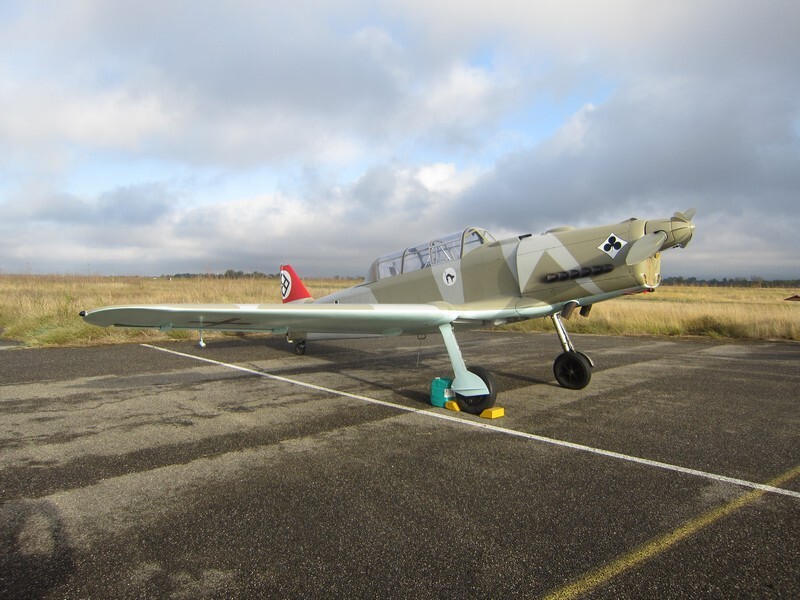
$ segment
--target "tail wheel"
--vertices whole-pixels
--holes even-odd
[[[556,358],[553,368],[555,377],[560,385],[565,388],[577,390],[585,388],[589,383],[591,379],[591,371],[592,367],[590,361],[584,354],[573,351],[569,351],[561,354]]]
[[[474,414],[479,414],[485,410],[494,406],[497,392],[497,386],[493,375],[487,370],[481,367],[469,367],[468,370],[482,379],[490,393],[476,396],[463,396],[456,393],[456,400],[459,407],[463,412]]]

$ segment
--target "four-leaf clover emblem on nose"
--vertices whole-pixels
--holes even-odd
[[[598,248],[604,252],[613,259],[617,254],[627,243],[625,240],[612,233]]]

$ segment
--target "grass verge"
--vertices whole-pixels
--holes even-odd
[[[29,346],[97,345],[175,339],[195,339],[196,332],[175,331],[164,334],[157,331],[117,328],[101,328],[88,325],[77,315],[81,310],[120,304],[194,303],[267,303],[280,301],[278,279],[253,278],[233,279],[204,278],[171,280],[167,278],[0,275],[0,334],[3,338],[18,340]],[[662,286],[655,293],[624,297],[596,305],[587,319],[576,315],[566,324],[570,332],[600,334],[681,336],[686,335],[755,340],[800,340],[800,303],[783,301],[797,291],[777,288],[725,288],[674,286]],[[343,279],[320,279],[304,281],[316,298],[354,284],[358,281]],[[553,331],[549,319],[538,319],[507,326],[512,330],[530,332]],[[224,335],[208,333],[207,338]]]

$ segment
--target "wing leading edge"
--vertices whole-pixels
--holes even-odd
[[[94,325],[142,328],[208,330],[283,333],[297,331],[331,334],[362,334],[393,335],[437,332],[439,325],[453,322],[458,316],[458,312],[430,304],[327,304],[192,305],[150,305],[106,307],[80,313],[85,321]]]

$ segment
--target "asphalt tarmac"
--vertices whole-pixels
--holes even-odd
[[[551,363],[560,349],[555,336],[475,331],[458,335],[466,362],[491,369],[498,380],[505,417],[493,421],[429,406],[428,389],[432,377],[449,375],[449,362],[439,336],[311,343],[301,358],[280,338],[255,337],[215,339],[203,351],[190,342],[160,344],[170,352],[144,345],[36,350],[17,348],[0,351],[0,598],[287,598],[291,597],[524,598],[798,598],[800,587],[800,344],[587,336],[572,336],[577,347],[591,356],[596,366],[589,388],[574,392],[556,386]]]

